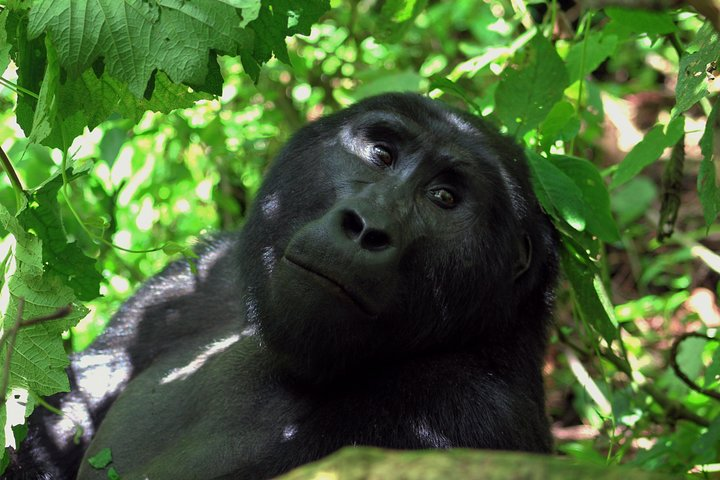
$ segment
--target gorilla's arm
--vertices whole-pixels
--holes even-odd
[[[177,375],[177,360],[168,358],[165,364],[158,362],[137,378],[119,398],[95,437],[88,456],[109,446],[123,478],[131,479],[147,477],[198,479],[233,478],[270,478],[296,466],[322,457],[346,445],[371,445],[390,448],[439,448],[466,447],[549,452],[551,444],[543,409],[532,397],[517,394],[525,389],[522,376],[498,376],[495,369],[488,371],[474,355],[458,354],[411,360],[390,367],[379,365],[327,390],[321,391],[278,377],[272,364],[267,362],[255,337],[241,337],[216,349],[201,362],[191,360],[185,366],[195,364],[197,370],[185,369],[186,375]],[[84,464],[79,477],[85,479],[103,479],[107,475]]]
[[[87,349],[71,357],[71,365],[68,370],[71,386],[71,392],[57,394],[47,399],[48,403],[63,412],[62,416],[38,406],[28,420],[28,437],[14,456],[4,478],[43,479],[61,480],[74,478],[81,458],[107,411],[119,394],[134,377],[167,352],[177,349],[191,353],[225,334],[242,330],[241,298],[229,292],[237,291],[237,271],[231,250],[236,246],[236,238],[226,235],[203,244],[200,248],[195,273],[186,260],[174,262],[144,284],[114,315],[104,333]],[[73,441],[77,426],[83,427],[78,444]],[[214,295],[225,295],[228,300],[221,302],[213,301]]]

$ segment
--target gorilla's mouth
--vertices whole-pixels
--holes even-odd
[[[284,255],[282,259],[285,263],[302,270],[311,274],[315,279],[319,279],[323,285],[337,295],[347,300],[363,313],[369,316],[374,316],[376,315],[367,305],[364,301],[355,294],[350,291],[343,285],[333,278],[302,262]]]

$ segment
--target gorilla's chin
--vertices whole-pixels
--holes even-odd
[[[278,274],[283,277],[278,283],[282,285],[295,284],[307,282],[309,288],[312,292],[311,297],[304,300],[308,301],[322,303],[320,299],[326,294],[331,295],[330,306],[335,308],[339,307],[343,310],[347,307],[350,311],[355,310],[368,317],[375,318],[378,313],[375,307],[371,305],[372,302],[364,298],[362,294],[341,280],[334,277],[331,273],[325,272],[319,267],[307,264],[301,260],[286,255],[280,262]],[[344,312],[343,316],[348,314]]]
[[[369,313],[366,304],[338,282],[321,273],[284,258],[278,262],[270,279],[269,294],[259,306],[263,312],[259,325],[263,341],[283,362],[283,369],[294,376],[312,383],[320,383],[336,377],[338,372],[352,368],[353,363],[366,361],[382,337],[378,316]]]

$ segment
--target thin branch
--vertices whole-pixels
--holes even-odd
[[[11,184],[12,185],[16,200],[16,206],[18,210],[22,207],[23,194],[24,190],[23,186],[10,160],[5,151],[0,146],[0,166],[7,174]]]
[[[47,321],[59,319],[68,316],[72,311],[72,305],[68,305],[58,309],[54,312],[45,316],[38,317],[25,321],[23,321],[20,325],[21,328],[27,327],[41,323]]]
[[[670,364],[676,376],[686,384],[690,389],[712,398],[720,401],[720,393],[699,386],[681,370],[677,362],[677,357],[679,350],[679,345],[688,338],[700,338],[709,341],[713,341],[720,342],[720,338],[714,338],[698,332],[687,332],[677,337],[673,342],[670,355]]]
[[[663,392],[647,381],[640,381],[636,379],[632,369],[627,363],[615,355],[609,350],[604,350],[598,349],[599,354],[615,366],[616,369],[624,373],[659,405],[663,408],[669,418],[676,420],[686,420],[708,428],[710,421],[703,417],[698,415],[680,403],[670,398]],[[567,340],[566,336],[558,329],[556,329],[560,340],[586,358],[591,356],[590,352],[584,348]]]

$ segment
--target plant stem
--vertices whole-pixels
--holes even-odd
[[[0,148],[0,165],[5,172],[7,173],[15,195],[16,203],[16,209],[19,210],[22,208],[24,200],[24,189],[20,180],[9,158],[1,146]]]

